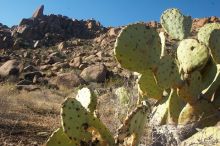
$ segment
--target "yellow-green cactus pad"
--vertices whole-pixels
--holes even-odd
[[[215,63],[220,64],[220,28],[218,29],[216,29],[211,32],[209,42],[209,46],[211,53],[211,55],[213,59],[215,62]]]
[[[146,124],[147,116],[148,107],[145,105],[143,105],[138,107],[128,115],[124,122],[120,127],[118,130],[117,138],[116,138],[118,143],[123,143],[126,137],[128,137],[132,136],[131,145],[137,146],[139,143],[141,137],[143,133],[145,124]]]
[[[217,66],[214,62],[214,61],[211,60],[207,62],[206,66],[202,69],[201,73],[202,77],[203,89],[206,89],[213,81],[216,75],[217,71]]]
[[[168,114],[167,123],[170,124],[176,124],[178,123],[178,119],[181,112],[184,107],[185,107],[186,103],[182,98],[177,95],[177,91],[173,89],[172,89],[169,96],[168,101]]]
[[[202,90],[202,77],[199,71],[194,71],[196,72],[191,73],[189,77],[185,80],[184,85],[179,88],[178,89],[178,95],[186,101],[187,103],[194,104],[197,102]]]
[[[162,26],[165,30],[171,37],[171,38],[181,40],[189,36],[191,29],[192,24],[192,20],[190,16],[184,16],[178,9],[172,8],[173,9],[168,9],[162,13],[160,20]]]
[[[180,146],[209,146],[207,145],[212,146],[220,146],[220,127],[216,126],[214,127],[208,127],[203,129],[195,134],[189,138],[185,140],[182,142],[181,142]]]
[[[215,77],[212,82],[207,88],[202,91],[202,95],[201,95],[203,98],[210,99],[214,93],[220,85],[220,66],[218,63],[217,68],[217,72],[215,76]]]
[[[46,144],[46,146],[80,146],[80,143],[76,141],[72,140],[70,140],[64,132],[62,128],[60,128],[55,131],[54,132],[49,139]]]
[[[98,118],[94,117],[92,113],[88,112],[80,103],[80,102],[73,98],[67,98],[63,104],[61,111],[62,117],[62,126],[67,136],[72,140],[89,143],[92,139],[94,139],[93,131],[98,132],[101,136],[100,140],[97,136],[98,141],[106,141],[108,145],[114,145],[114,140],[111,134],[107,128],[105,126]]]
[[[180,67],[184,72],[185,73],[189,73],[195,70],[202,69],[206,64],[209,58],[209,49],[204,45],[198,42],[197,40],[193,39],[186,39],[181,41],[177,49],[177,58],[179,62],[180,66]]]
[[[162,98],[163,94],[163,89],[158,86],[155,79],[153,72],[149,70],[146,70],[141,76],[139,79],[138,84],[139,89],[142,96],[145,97],[153,98],[158,100]]]
[[[180,127],[188,125],[195,125],[199,127],[199,128],[203,128],[207,126],[212,126],[216,124],[220,119],[220,115],[218,110],[210,103],[208,101],[202,100],[193,105],[187,104],[183,109],[180,114],[178,121],[178,126]]]
[[[216,29],[220,29],[220,23],[207,23],[209,24],[205,24],[202,28],[201,27],[198,33],[198,40],[203,43],[207,46],[209,47],[209,42],[212,31]]]
[[[157,83],[161,88],[166,89],[172,87],[176,87],[180,84],[181,80],[177,65],[175,59],[170,56],[165,56],[163,57],[162,57],[159,63],[159,65],[154,74],[155,74],[156,79]]]
[[[139,24],[134,24],[126,26],[121,32],[118,37],[115,44],[115,48],[114,50],[116,58],[123,68],[129,69],[129,70],[138,72],[142,73],[144,71],[148,69],[153,69],[157,66],[161,53],[161,44],[159,35],[155,29],[148,27],[144,24],[137,23]]]
[[[93,92],[88,88],[85,87],[79,90],[77,95],[76,98],[82,105],[87,111],[94,112],[94,111],[96,108],[97,102],[97,98],[94,92]]]

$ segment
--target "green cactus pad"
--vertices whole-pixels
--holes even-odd
[[[216,109],[215,108],[212,104],[207,101],[203,100],[200,101],[193,105],[187,104],[186,105],[181,112],[178,121],[178,126],[181,127],[185,126],[186,125],[195,125],[199,127],[199,128],[203,128],[207,126],[215,125],[220,119],[219,111]]]
[[[162,98],[163,94],[163,89],[158,86],[156,82],[155,78],[152,71],[148,70],[146,70],[141,76],[138,82],[138,85],[141,95],[145,97],[153,98],[158,100]]]
[[[198,40],[203,43],[207,46],[209,47],[209,42],[212,31],[216,29],[220,29],[220,23],[207,23],[209,24],[205,24],[202,28],[201,27],[198,33]]]
[[[195,145],[199,146],[206,145],[215,146],[219,146],[220,144],[220,128],[217,126],[213,126],[215,127],[208,127],[203,129],[195,134],[189,138],[185,140],[182,142],[181,142],[180,146],[194,146],[192,145],[197,146]]]
[[[211,32],[209,42],[209,46],[211,53],[211,55],[213,59],[215,62],[215,63],[220,64],[220,28],[218,29],[216,29]]]
[[[165,56],[163,57],[162,57],[159,63],[159,65],[157,69],[154,74],[156,78],[157,83],[161,88],[166,89],[172,87],[176,87],[180,84],[181,80],[177,65],[175,59],[170,56]]]
[[[114,50],[116,58],[123,68],[124,68],[141,73],[146,70],[148,69],[152,69],[156,68],[157,65],[161,54],[161,44],[159,35],[155,29],[148,27],[144,24],[134,24],[126,26],[121,32],[118,37],[115,44],[115,48]]]
[[[46,145],[47,146],[80,146],[80,143],[76,141],[72,140],[70,140],[64,132],[62,128],[60,128],[55,131],[54,132],[47,142]]]
[[[210,82],[210,84],[207,88],[202,91],[202,93],[201,97],[203,98],[210,99],[214,93],[220,85],[220,66],[218,63],[217,68],[217,72],[214,79],[213,80],[211,84]]]
[[[120,87],[116,89],[115,93],[118,98],[121,105],[128,105],[130,101],[130,96],[127,89],[124,87]]]
[[[93,139],[94,139],[94,136],[90,130],[91,128],[94,132],[94,129],[100,134],[101,138],[99,141],[105,141],[110,145],[114,145],[114,140],[111,134],[105,126],[98,118],[94,117],[92,113],[88,112],[80,103],[80,102],[73,98],[67,98],[65,102],[63,104],[61,112],[62,116],[62,124],[64,131],[69,138],[69,139],[77,141],[82,141],[87,143]]]
[[[206,89],[213,81],[216,75],[217,71],[217,65],[213,62],[215,61],[209,60],[211,61],[207,62],[206,66],[201,70],[202,80],[203,89]]]
[[[178,119],[181,112],[184,107],[185,107],[186,103],[182,98],[177,95],[177,91],[175,89],[171,89],[170,95],[168,99],[168,114],[167,123],[170,124],[176,124],[178,123]]]
[[[118,143],[123,143],[126,137],[128,137],[133,136],[133,137],[132,141],[130,145],[132,145],[137,146],[143,133],[145,124],[146,124],[147,116],[148,107],[144,105],[137,107],[134,111],[129,114],[122,125],[120,127],[118,130],[117,138],[116,138]]]
[[[202,88],[202,77],[199,71],[194,71],[196,72],[191,73],[189,77],[185,80],[184,85],[182,87],[178,88],[178,95],[186,101],[187,103],[194,104],[198,101],[199,95],[201,94]]]
[[[162,13],[160,21],[162,26],[165,30],[171,37],[171,38],[181,40],[189,36],[191,29],[192,24],[192,20],[190,16],[184,16],[180,11],[180,10],[174,8],[172,9],[168,9]]]
[[[204,45],[198,42],[197,40],[193,39],[186,39],[181,41],[177,49],[177,58],[179,62],[180,66],[184,73],[189,73],[195,70],[198,70],[203,68],[206,64],[209,58],[209,52],[208,48]]]
[[[97,98],[94,92],[90,91],[90,89],[85,87],[79,90],[77,95],[76,98],[82,105],[86,110],[87,108],[87,111],[94,112],[94,111],[96,108],[97,102]]]

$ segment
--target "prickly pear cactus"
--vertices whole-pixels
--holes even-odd
[[[198,71],[196,71],[191,74],[190,75],[185,81],[183,86],[179,88],[178,89],[178,95],[182,98],[188,103],[193,104],[198,102],[200,94],[201,94],[202,90],[202,77],[200,72]]]
[[[105,126],[98,118],[94,117],[92,113],[88,112],[87,111],[80,103],[80,102],[73,98],[67,98],[65,102],[63,104],[61,112],[62,116],[62,124],[64,131],[69,138],[70,139],[76,141],[84,142],[88,143],[94,139],[93,135],[92,134],[94,130],[99,132],[97,133],[99,133],[101,137],[96,137],[95,139],[97,139],[102,142],[104,141],[105,142],[109,145],[114,145],[114,140],[111,133],[109,131]]]
[[[149,70],[146,70],[141,76],[138,82],[139,89],[142,96],[144,97],[148,97],[153,98],[158,100],[162,98],[163,94],[163,89],[158,86],[155,79],[153,72]]]
[[[145,24],[143,24],[137,23],[139,24],[134,24],[126,26],[121,32],[118,37],[115,44],[115,48],[114,50],[116,58],[122,67],[128,69],[132,71],[141,72],[139,73],[143,72],[148,69],[152,69],[156,68],[157,65],[161,54],[161,44],[159,35],[155,29],[147,27]]]
[[[94,112],[94,111],[96,108],[97,102],[97,98],[94,92],[93,92],[88,88],[85,87],[79,90],[77,95],[76,98],[82,105],[87,111]]]
[[[56,130],[48,140],[46,144],[46,146],[80,146],[80,145],[79,141],[70,140],[64,132],[62,128],[60,128]]]
[[[191,138],[196,138],[200,137],[200,132],[196,133],[195,129],[216,125],[220,120],[219,107],[220,109],[220,54],[219,56],[220,48],[220,23],[207,24],[198,31],[198,40],[194,39],[187,39],[190,33],[192,22],[191,17],[184,16],[178,9],[168,9],[161,15],[161,24],[172,40],[166,38],[164,32],[158,34],[158,30],[148,27],[143,23],[132,24],[123,28],[116,41],[114,50],[115,56],[122,68],[139,73],[138,83],[139,89],[139,94],[143,101],[153,97],[152,103],[154,102],[154,107],[150,116],[151,118],[149,122],[153,129],[159,126],[167,126],[168,130],[170,124],[182,133],[181,129],[187,128],[188,125],[192,125],[193,129],[190,135],[185,134],[186,138],[176,138],[176,145],[180,144],[179,139],[184,140],[191,135],[196,134]],[[97,102],[96,97],[88,88],[84,88],[78,92],[77,98],[68,98],[63,104],[61,111],[62,128],[56,130],[47,143],[48,146],[65,145],[85,145],[112,146],[121,144],[124,145],[138,145],[147,119],[146,115],[148,107],[140,104],[142,102],[137,102],[137,109],[128,116],[119,129],[115,139],[107,128],[93,113],[96,107]],[[178,45],[175,54],[165,54],[166,42],[174,43],[173,47]],[[204,137],[207,138],[212,134],[220,132],[215,127],[211,133],[209,129],[204,129],[209,133]],[[128,103],[126,96],[121,96],[123,91],[120,94],[122,103]],[[189,141],[194,143],[199,141],[189,138]],[[173,133],[174,137],[179,134]],[[219,136],[215,137],[220,141]],[[184,141],[188,145],[188,140]],[[180,44],[177,40],[181,40]]]
[[[157,84],[163,89],[167,89],[171,87],[176,87],[180,85],[181,83],[181,79],[176,62],[176,60],[170,56],[167,55],[167,56],[162,57],[160,60],[159,65],[157,69],[154,74],[156,79]]]
[[[194,125],[194,127],[203,128],[209,126],[215,125],[220,119],[220,115],[218,110],[210,103],[204,100],[202,100],[193,105],[190,105],[189,103],[184,107],[179,116],[178,122],[178,126],[181,127],[189,125]]]
[[[205,24],[202,28],[201,27],[198,33],[198,38],[199,42],[201,42],[205,44],[205,45],[209,47],[210,44],[209,43],[210,38],[212,31],[216,29],[220,29],[220,23],[207,23],[209,24]]]
[[[179,62],[180,66],[184,73],[189,73],[195,70],[198,70],[203,68],[206,64],[209,58],[209,52],[208,48],[204,45],[199,43],[197,40],[193,39],[186,39],[181,41],[178,48],[177,49],[177,58]]]
[[[178,124],[178,119],[181,112],[186,104],[186,103],[182,98],[178,96],[177,91],[176,89],[171,89],[171,90],[168,100],[168,112],[167,123],[170,124],[176,124],[174,125]]]
[[[217,67],[217,71],[215,77],[208,87],[202,91],[202,95],[201,93],[202,98],[210,99],[213,94],[218,88],[220,85],[220,66],[218,63]]]
[[[115,93],[116,95],[119,99],[121,105],[128,105],[130,101],[130,96],[126,88],[124,87],[120,87],[116,89]]]
[[[209,40],[209,46],[211,53],[211,55],[216,64],[220,64],[220,52],[219,54],[220,50],[220,28],[218,29],[216,29],[211,32]]]
[[[163,13],[160,19],[161,23],[161,24],[165,30],[171,37],[171,38],[181,40],[189,36],[191,29],[192,24],[192,20],[190,16],[184,16],[180,11],[180,10],[173,8],[174,9],[169,9],[163,12]]]
[[[144,127],[146,123],[147,118],[147,114],[148,108],[146,105],[142,105],[142,106],[137,107],[134,111],[129,114],[131,115],[128,115],[124,122],[120,127],[118,130],[118,133],[116,137],[117,142],[126,145],[137,146],[139,143],[141,137],[144,130]],[[129,138],[126,140],[124,139]]]

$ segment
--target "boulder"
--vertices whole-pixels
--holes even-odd
[[[86,68],[82,71],[80,75],[85,81],[90,82],[104,82],[106,78],[107,71],[106,67],[102,64],[98,64],[100,65],[93,65]]]
[[[77,68],[82,64],[82,59],[79,55],[78,57],[76,57],[70,61],[69,65],[72,67]]]
[[[43,12],[44,10],[44,5],[42,5],[37,9],[36,9],[32,16],[32,18],[39,18],[44,16]]]
[[[10,60],[6,62],[0,67],[0,76],[3,77],[7,77],[11,75],[14,76],[19,76],[19,74],[23,68],[23,66],[19,61],[15,60]]]
[[[51,79],[50,82],[51,84],[56,85],[61,88],[72,89],[75,87],[79,86],[80,84],[84,84],[85,82],[81,77],[74,72],[69,72],[71,73],[64,73],[60,74],[56,77]]]

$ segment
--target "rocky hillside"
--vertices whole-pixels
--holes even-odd
[[[103,102],[102,107],[105,112],[108,113],[104,106],[108,106],[113,109],[114,106],[111,106],[112,98],[109,94],[117,87],[124,85],[128,87],[133,88],[136,76],[131,72],[121,69],[114,57],[113,50],[116,38],[122,27],[105,27],[95,20],[79,20],[73,19],[60,15],[44,15],[44,6],[40,6],[33,14],[31,18],[23,18],[19,24],[10,28],[0,23],[0,81],[2,90],[8,83],[13,86],[13,96],[23,94],[23,91],[28,92],[43,91],[45,90],[45,94],[35,94],[43,97],[49,89],[54,93],[58,93],[62,100],[56,100],[56,105],[61,103],[66,94],[64,92],[70,91],[82,85],[87,85],[99,90],[99,94],[102,95],[100,101]],[[4,116],[0,115],[0,125],[7,125],[5,126],[0,126],[0,135],[4,135],[0,140],[0,145],[7,141],[11,142],[15,145],[19,141],[13,141],[13,134],[9,127],[13,127],[17,120],[16,118],[11,118],[13,125],[7,124],[7,117],[12,116],[11,113],[4,109]],[[26,134],[16,139],[21,139],[28,135],[32,142],[22,141],[20,145],[36,145],[44,143],[45,141],[58,124],[46,128],[41,128],[48,132],[45,137],[37,138],[36,132],[30,133],[34,129],[29,129],[25,126],[21,127],[26,130]],[[192,33],[197,32],[200,27],[207,23],[214,22],[220,22],[220,19],[216,17],[209,17],[211,18],[194,19]],[[0,106],[11,100],[5,101],[5,97],[9,97],[11,88],[5,88],[8,90],[7,95],[5,90],[0,91]],[[145,23],[147,26],[156,28],[159,32],[162,26],[157,22],[153,21]],[[102,115],[108,125],[115,125],[112,119],[107,114]],[[166,43],[167,48],[171,50],[176,48],[171,46],[168,39]],[[42,121],[41,119],[35,120],[32,119],[27,125]],[[45,114],[42,118],[47,119],[49,115]],[[49,99],[45,104],[49,104],[53,100]],[[51,121],[56,121],[54,114]],[[42,116],[38,112],[36,117]],[[114,126],[111,131],[115,131]],[[35,128],[40,129],[39,127]]]

